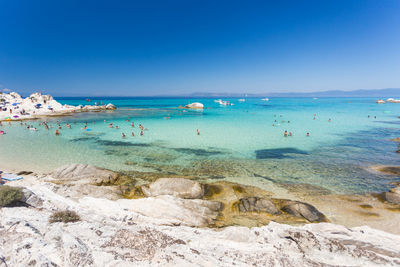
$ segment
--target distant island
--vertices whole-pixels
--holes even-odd
[[[287,92],[281,93],[277,92],[269,93],[252,94],[240,93],[220,93],[200,92],[196,92],[187,96],[194,97],[375,97],[379,98],[396,97],[400,97],[400,88],[387,88],[383,89],[360,89],[351,91],[335,90],[324,91],[310,92]]]

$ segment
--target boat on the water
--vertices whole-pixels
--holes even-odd
[[[398,99],[389,98],[385,101],[387,102],[392,103],[400,103],[400,99]]]
[[[263,101],[269,101],[269,98],[262,98],[264,99],[260,99]]]
[[[387,103],[383,100],[381,99],[380,99],[376,101],[376,103],[381,104]]]
[[[219,100],[214,100],[214,102],[219,103],[220,105],[229,106],[235,105],[229,101],[224,101],[221,99],[217,99]]]
[[[245,102],[245,99],[240,99],[237,101],[241,102]]]

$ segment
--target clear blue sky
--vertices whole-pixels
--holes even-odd
[[[41,89],[55,95],[135,95],[180,94],[195,92],[245,92],[250,93],[300,91],[313,91],[337,89],[346,90],[374,88],[400,87],[400,0],[270,1],[207,1],[203,0],[163,1],[84,1],[64,0],[36,1],[0,0],[0,88],[8,88],[25,93]]]

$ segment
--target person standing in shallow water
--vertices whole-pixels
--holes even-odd
[[[284,136],[285,137],[289,136],[288,135],[287,129],[286,131],[285,129]]]
[[[200,131],[201,130],[197,129],[197,135],[200,135]]]

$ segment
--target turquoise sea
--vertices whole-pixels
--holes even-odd
[[[245,181],[249,184],[262,180],[269,183],[282,184],[294,183],[316,185],[337,193],[354,193],[387,190],[390,181],[399,181],[399,177],[381,175],[367,170],[370,165],[399,165],[400,154],[396,153],[397,144],[389,139],[400,136],[400,104],[390,103],[380,105],[375,103],[376,99],[364,98],[271,98],[267,103],[259,98],[247,98],[245,102],[240,102],[236,99],[222,99],[232,101],[233,106],[221,106],[212,99],[166,98],[97,98],[90,103],[99,102],[112,103],[119,108],[115,111],[76,114],[72,116],[46,119],[54,128],[47,132],[40,124],[41,120],[26,122],[38,128],[37,132],[27,130],[17,121],[0,127],[8,133],[0,137],[0,165],[33,170],[48,171],[68,163],[88,163],[114,170],[192,176],[215,180],[222,179]],[[202,102],[206,108],[202,111],[178,109],[189,102]],[[57,98],[63,104],[88,104],[84,98]],[[56,121],[60,121],[62,127],[60,136],[55,136]],[[139,123],[146,129],[140,137]],[[107,127],[111,121],[120,129]],[[285,130],[292,133],[292,137],[284,137]],[[66,122],[72,125],[72,130],[65,127]],[[82,130],[85,122],[90,131]],[[121,137],[122,133],[126,133],[126,138]],[[200,129],[200,136],[195,132]],[[130,126],[133,121],[136,127]]]

